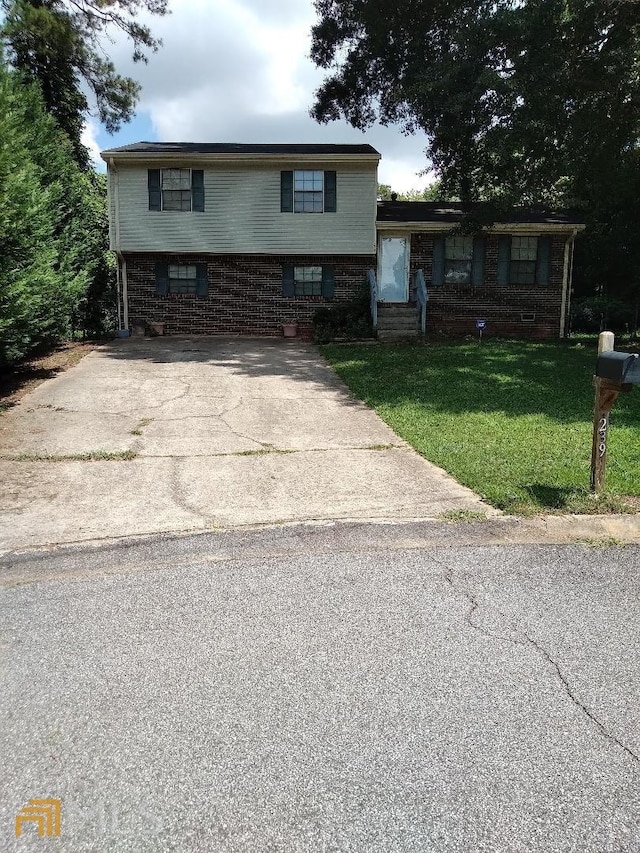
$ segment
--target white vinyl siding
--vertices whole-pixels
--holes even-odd
[[[281,170],[288,165],[280,160],[277,164],[251,167],[236,164],[206,165],[194,161],[188,166],[204,169],[205,212],[149,211],[147,164],[136,168],[119,163],[120,250],[127,252],[181,252],[264,254],[371,254],[375,253],[376,167],[374,163],[361,166],[341,163],[322,165],[337,171],[337,212],[307,216],[281,212]],[[309,169],[317,170],[321,167],[310,163]]]

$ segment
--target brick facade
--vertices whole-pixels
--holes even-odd
[[[375,256],[306,256],[207,255],[203,254],[175,255],[130,254],[125,254],[130,321],[165,322],[165,334],[281,335],[283,324],[297,322],[302,334],[310,334],[312,316],[319,306],[351,301],[365,285],[367,271],[376,265]],[[163,297],[156,296],[155,266],[158,261],[176,264],[208,264],[208,297],[200,297],[190,294],[173,294]],[[290,298],[283,296],[283,264],[302,266],[332,265],[335,273],[335,289],[333,299],[316,296]]]
[[[310,334],[312,317],[318,307],[353,300],[365,285],[367,270],[378,267],[375,256],[316,256],[215,255],[197,254],[179,255],[126,253],[130,321],[164,322],[166,334],[281,335],[283,324],[297,322],[303,335]],[[486,335],[491,336],[550,338],[560,335],[564,249],[568,234],[556,234],[552,239],[550,280],[548,285],[497,285],[498,236],[489,234],[486,241],[485,282],[482,286],[445,284],[440,287],[430,287],[427,320],[427,336],[440,333],[458,336],[476,334],[475,319],[487,320]],[[335,288],[333,300],[318,296],[288,298],[283,295],[283,268],[284,264],[303,265],[332,265],[335,273]],[[208,295],[204,297],[188,294],[156,295],[155,266],[158,261],[176,264],[208,264]],[[413,272],[423,269],[428,286],[431,277],[434,233],[412,233],[411,238],[411,282],[410,301],[415,301]]]
[[[551,338],[560,336],[560,324],[565,244],[569,234],[553,235],[551,249],[551,271],[549,285],[514,285],[502,286],[497,284],[498,236],[487,235],[485,262],[485,283],[481,286],[447,284],[429,289],[429,300],[427,310],[427,333],[449,333],[456,336],[476,334],[475,319],[487,320],[486,334],[490,336]],[[433,244],[434,234],[414,233],[411,237],[411,273],[422,267],[428,285],[432,272]],[[415,299],[412,275],[410,300]]]

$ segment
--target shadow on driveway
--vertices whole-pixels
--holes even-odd
[[[73,369],[40,386],[0,421],[1,468],[3,476],[1,546],[7,548],[168,531],[342,519],[410,519],[434,517],[452,509],[492,513],[475,495],[416,454],[362,402],[355,400],[313,346],[284,340],[176,338],[118,340],[95,351]]]

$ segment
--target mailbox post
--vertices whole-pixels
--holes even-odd
[[[590,485],[592,491],[598,492],[603,488],[605,479],[608,430],[610,412],[620,392],[631,392],[632,385],[640,383],[640,357],[636,354],[623,353],[614,351],[614,335],[608,331],[600,334],[594,382],[595,395]]]

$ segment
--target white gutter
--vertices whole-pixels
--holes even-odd
[[[562,300],[560,322],[560,338],[566,338],[566,321],[570,311],[571,297],[571,290],[573,271],[573,259],[575,243],[575,238],[578,233],[576,229],[568,239],[565,245],[563,276],[563,285]]]
[[[195,152],[144,152],[117,152],[115,155],[120,163],[138,164],[151,163],[171,163],[180,164],[186,162],[197,162],[205,165],[226,164],[235,162],[240,163],[249,163],[272,164],[281,167],[291,163],[300,164],[316,163],[325,165],[336,164],[354,164],[377,165],[381,158],[380,154],[320,154],[316,153],[298,154],[289,154],[285,153],[271,154],[246,153],[206,154]],[[101,157],[112,164],[114,157],[108,151],[101,152]]]
[[[119,173],[115,165],[112,156],[109,160],[109,165],[114,174],[114,250],[119,261],[117,278],[118,300],[118,321],[120,328],[129,330],[127,277],[126,262],[120,248],[120,230],[119,207]],[[120,302],[120,284],[122,284],[122,303],[124,316],[121,323]]]
[[[561,232],[566,233],[570,228],[574,234],[583,230],[585,226],[572,224],[558,223],[497,223],[494,225],[481,228],[481,233],[492,234],[528,234],[532,235],[551,234]],[[434,222],[377,220],[376,227],[379,232],[429,232],[452,233],[459,227],[460,222]]]

